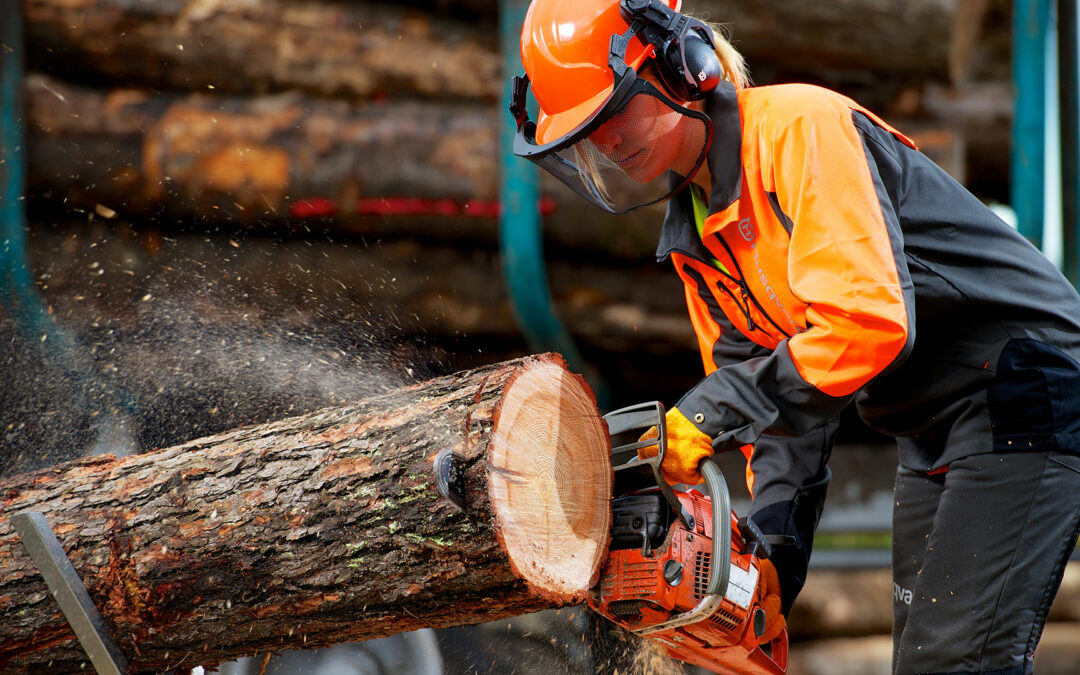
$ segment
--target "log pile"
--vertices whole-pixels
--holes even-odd
[[[496,103],[505,81],[496,44],[496,1],[396,3],[368,1],[297,0],[146,3],[136,5],[120,0],[25,0],[30,64],[52,78],[28,79],[31,196],[38,202],[90,206],[101,203],[121,215],[143,220],[150,214],[243,224],[318,215],[349,223],[366,208],[395,220],[402,210],[362,200],[416,198],[437,203],[414,204],[413,215],[447,214],[484,221],[485,237],[494,238],[492,215],[497,198],[497,125],[507,115]],[[954,84],[985,73],[1007,84],[1007,51],[981,35],[1002,32],[978,29],[990,19],[1002,21],[985,0],[858,0],[852,3],[743,3],[726,0],[688,1],[686,11],[733,26],[732,40],[746,53],[758,84],[795,80],[823,83],[853,95],[917,137],[959,178],[974,170],[973,182],[998,180],[1007,144],[1008,114],[985,123],[958,120],[984,89],[959,89]],[[583,242],[578,222],[602,220],[600,213],[548,181],[543,187],[558,208],[547,220],[555,242],[604,250],[611,240],[600,236]],[[999,157],[998,162],[967,162],[967,139],[994,146],[980,151],[980,158]],[[949,95],[927,93],[935,83]],[[654,222],[656,211],[637,217]]]
[[[609,539],[611,478],[609,441],[588,387],[553,355],[541,355],[447,376],[344,406],[197,440],[175,447],[132,457],[96,456],[0,481],[0,670],[6,673],[78,672],[86,659],[9,524],[8,516],[27,509],[44,512],[136,673],[215,663],[253,653],[322,646],[424,628],[471,624],[579,602],[595,580]],[[464,509],[439,492],[432,463],[445,449],[455,454]]]

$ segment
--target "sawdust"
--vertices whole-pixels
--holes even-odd
[[[592,614],[593,628],[591,638],[595,672],[622,675],[687,675],[688,669],[681,663],[669,657],[661,647],[655,643],[624,630],[597,615]]]

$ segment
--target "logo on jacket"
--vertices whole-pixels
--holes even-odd
[[[755,235],[754,226],[749,217],[746,217],[738,222],[738,230],[745,241],[750,242],[754,241]]]

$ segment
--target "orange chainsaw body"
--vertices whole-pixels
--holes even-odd
[[[674,493],[686,513],[692,514],[692,530],[679,517],[658,528],[663,534],[662,543],[653,550],[644,540],[648,535],[642,528],[657,524],[648,521],[666,518],[658,490],[633,496],[638,502],[620,507],[612,500],[617,522],[612,544],[613,548],[602,569],[599,584],[589,602],[590,607],[621,626],[661,644],[676,659],[727,675],[784,675],[787,666],[788,642],[786,630],[764,647],[758,644],[758,633],[764,629],[764,613],[761,607],[758,558],[746,549],[735,514],[731,512],[731,559],[719,562],[732,565],[727,588],[719,605],[710,613],[684,625],[663,628],[664,624],[697,608],[706,597],[713,556],[712,507],[711,499],[694,489]],[[640,545],[627,546],[627,532],[636,532],[643,538]],[[656,495],[657,505],[641,506],[651,495]],[[618,520],[625,521],[620,537]]]

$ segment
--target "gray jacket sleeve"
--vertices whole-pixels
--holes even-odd
[[[819,521],[830,477],[827,465],[838,425],[838,417],[833,417],[823,425],[800,436],[782,436],[766,433],[756,439],[750,461],[751,492],[753,499],[750,517],[764,534],[790,536],[791,545],[775,548],[772,558],[781,582],[783,612],[787,614],[805,582],[815,531]],[[710,316],[720,327],[720,335],[711,348],[713,361],[720,369],[769,356],[770,350],[751,341],[734,328],[706,289],[695,289],[693,285],[704,282],[687,273],[683,278],[688,287],[689,298],[706,306]]]

